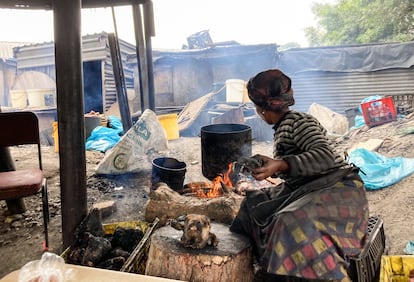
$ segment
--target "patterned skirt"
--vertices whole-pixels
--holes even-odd
[[[279,191],[276,197],[273,191],[255,191],[247,194],[238,214],[231,226],[232,231],[245,234],[251,238],[255,254],[262,270],[270,274],[302,278],[310,280],[341,281],[348,281],[349,258],[359,255],[364,246],[366,237],[369,212],[364,185],[357,173],[349,173],[339,179],[330,179],[317,180],[296,190],[286,192],[286,189]]]

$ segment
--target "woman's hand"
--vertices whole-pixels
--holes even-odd
[[[262,161],[263,165],[260,167],[253,170],[252,171],[252,176],[257,180],[263,180],[276,174],[277,173],[283,172],[287,172],[289,168],[289,166],[287,162],[283,160],[276,160],[266,156],[260,155],[255,155],[254,158],[260,158]]]

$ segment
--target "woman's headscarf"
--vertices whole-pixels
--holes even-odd
[[[291,87],[291,79],[278,69],[271,69],[259,73],[248,81],[247,88],[249,97],[252,102],[261,108],[271,110],[276,112],[288,107],[289,106],[294,105],[293,89]]]

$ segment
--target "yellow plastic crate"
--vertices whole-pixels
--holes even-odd
[[[144,233],[146,232],[149,225],[149,223],[144,221],[121,221],[123,222],[118,222],[102,224],[104,231],[105,235],[112,235],[115,231],[117,227],[124,228],[129,228],[134,229],[138,228]]]
[[[409,281],[409,274],[411,270],[414,270],[414,255],[403,255],[399,256],[395,255],[393,256],[382,256],[381,261],[380,282],[405,282]]]

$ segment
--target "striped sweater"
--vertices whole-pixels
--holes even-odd
[[[319,122],[316,118],[306,113],[291,111],[284,116],[280,122],[273,127],[275,131],[274,136],[274,150],[273,154],[275,159],[284,159],[289,165],[290,170],[286,174],[276,175],[294,187],[305,183],[321,175],[336,169],[347,165],[343,158],[335,151],[332,143],[327,136],[327,131]]]

